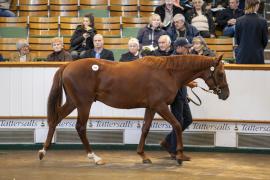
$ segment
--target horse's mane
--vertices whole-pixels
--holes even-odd
[[[176,55],[174,56],[147,56],[139,60],[139,62],[151,67],[158,69],[178,70],[197,69],[204,69],[211,66],[214,62],[214,58],[212,57],[203,56],[193,55]]]

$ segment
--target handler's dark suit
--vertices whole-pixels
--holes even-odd
[[[182,131],[184,131],[192,122],[192,117],[190,109],[187,98],[187,89],[185,86],[179,89],[173,102],[171,105],[171,111],[177,120],[178,120],[182,127]],[[176,152],[177,143],[176,138],[176,134],[174,130],[173,130],[166,136],[165,140],[166,142],[169,146],[169,152],[175,154]],[[158,50],[154,51],[154,53],[153,54],[157,56],[169,56],[173,54],[173,50],[171,50],[168,52],[161,51],[159,48]]]

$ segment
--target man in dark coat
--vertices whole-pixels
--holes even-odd
[[[229,7],[219,12],[216,18],[216,20],[218,24],[223,30],[223,34],[224,36],[228,36],[233,37],[235,32],[235,29],[236,19],[240,17],[245,14],[244,13],[243,10],[242,10],[238,8],[239,4],[239,0],[230,0],[229,3]]]
[[[165,2],[164,4],[157,7],[154,12],[155,14],[159,14],[161,18],[161,20],[165,28],[169,27],[173,18],[176,14],[183,14],[184,12],[184,8],[180,6],[178,7],[173,4],[173,0],[165,0]]]
[[[100,34],[96,34],[93,39],[94,47],[94,49],[87,50],[83,56],[83,58],[91,58],[104,59],[114,61],[114,57],[113,52],[107,49],[104,49],[104,43],[103,36]]]
[[[238,46],[236,52],[236,63],[239,64],[264,64],[264,50],[267,45],[268,41],[268,32],[267,21],[261,17],[257,15],[256,11],[257,12],[259,8],[259,0],[246,0],[246,14],[243,16],[237,19],[235,33],[236,43]]]
[[[170,37],[173,43],[176,39],[183,37],[186,38],[189,42],[190,43],[192,42],[193,38],[199,35],[199,31],[193,26],[185,22],[185,18],[184,15],[180,14],[176,14],[173,19],[173,23],[172,26],[167,29],[167,33]]]

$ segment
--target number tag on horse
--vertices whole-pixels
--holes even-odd
[[[99,66],[95,64],[93,65],[92,66],[92,70],[94,71],[98,71],[99,70]]]
[[[210,69],[212,71],[216,70],[215,69],[215,67],[211,66]]]

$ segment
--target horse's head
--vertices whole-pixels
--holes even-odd
[[[205,72],[203,75],[203,79],[204,79],[209,88],[209,89],[214,91],[214,93],[218,95],[219,99],[226,100],[229,96],[229,88],[227,82],[226,76],[224,68],[223,63],[221,60],[223,55],[221,55],[217,57],[215,61],[216,63],[207,70]]]

